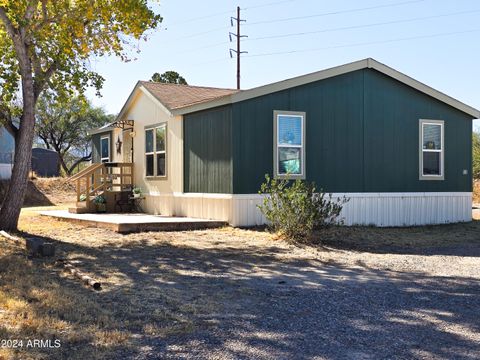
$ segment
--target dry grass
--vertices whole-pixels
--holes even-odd
[[[478,235],[480,231],[480,222],[474,221],[470,223],[449,224],[430,226],[423,226],[400,228],[356,227],[332,227],[327,229],[316,235],[316,243],[324,245],[328,245],[337,248],[343,248],[360,250],[365,251],[374,251],[389,252],[397,248],[405,252],[417,252],[423,248],[440,247],[447,247],[464,244],[478,242]]]
[[[480,180],[474,180],[473,185],[473,203],[478,204],[480,204]]]
[[[72,203],[75,201],[75,188],[73,183],[69,183],[66,178],[59,177],[57,178],[34,178],[29,181],[23,206],[47,206]],[[2,180],[0,182],[0,203],[1,203],[8,187],[8,181]]]
[[[121,331],[121,323],[115,320],[110,310],[99,305],[95,294],[81,287],[74,286],[65,278],[53,262],[26,258],[23,246],[0,236],[0,270],[0,329],[1,339],[22,339],[24,347],[19,349],[3,348],[0,358],[42,359],[57,358],[80,359],[107,359],[112,352],[129,345],[128,333]],[[57,349],[26,348],[28,339],[60,340],[62,346]]]
[[[131,357],[139,348],[138,339],[166,339],[191,333],[215,324],[209,322],[212,314],[228,312],[223,306],[235,306],[239,297],[252,296],[250,288],[233,286],[228,290],[212,286],[212,279],[227,268],[231,276],[246,277],[254,273],[258,276],[271,276],[275,271],[271,264],[284,264],[296,259],[315,258],[325,263],[352,266],[364,263],[372,268],[387,266],[404,271],[411,271],[418,264],[417,256],[406,262],[399,256],[392,257],[389,250],[398,248],[409,251],[432,246],[446,247],[478,241],[480,222],[430,227],[388,229],[370,228],[331,228],[320,236],[325,247],[295,247],[265,232],[227,228],[192,232],[157,232],[122,235],[103,229],[89,228],[40,216],[36,212],[40,208],[26,208],[22,210],[19,226],[21,232],[46,237],[57,244],[57,256],[74,262],[87,274],[101,281],[103,290],[96,292],[85,287],[69,275],[62,272],[52,260],[28,259],[21,246],[0,237],[0,339],[59,339],[62,345],[61,349],[0,349],[0,358],[43,359],[102,359]],[[458,263],[458,272],[476,258]],[[430,257],[432,270],[440,267],[434,258]],[[234,280],[225,277],[224,284],[235,284]],[[264,259],[272,262],[265,266]]]

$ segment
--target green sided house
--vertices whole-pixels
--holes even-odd
[[[94,164],[104,163],[108,166],[132,164],[131,183],[143,189],[145,197],[142,207],[148,213],[202,218],[226,221],[234,226],[251,226],[261,224],[265,221],[257,207],[262,198],[258,191],[266,173],[278,177],[287,176],[314,181],[318,187],[337,196],[345,195],[351,199],[344,207],[342,215],[347,225],[405,226],[470,221],[472,196],[472,120],[480,117],[479,111],[372,59],[366,59],[329,69],[248,90],[237,90],[142,82],[138,82],[114,123],[93,131]],[[118,191],[131,191],[123,187]]]

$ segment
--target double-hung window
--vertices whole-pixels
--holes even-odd
[[[444,121],[440,120],[427,120],[421,119],[419,124],[420,146],[419,162],[420,166],[419,173],[420,171],[420,180],[444,180],[444,153],[445,149],[444,142]]]
[[[274,172],[276,177],[282,177],[297,178],[301,179],[305,178],[305,118],[306,116],[304,112],[278,111],[274,111]]]
[[[107,135],[106,136],[102,136],[100,139],[100,152],[101,162],[103,163],[110,162],[110,137],[111,136]]]
[[[166,124],[156,126],[145,129],[145,167],[146,171],[145,175],[148,177],[166,177],[166,139],[167,133]]]

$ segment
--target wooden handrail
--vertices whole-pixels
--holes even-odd
[[[93,172],[102,167],[104,167],[104,164],[102,163],[95,163],[84,169],[78,173],[68,179],[69,183],[70,181],[74,181],[78,179],[92,174]]]
[[[92,201],[91,197],[103,192],[113,191],[117,188],[120,188],[120,192],[133,187],[134,178],[133,174],[134,170],[133,163],[95,163],[68,179],[68,181],[76,181],[77,203],[82,195],[85,195],[85,201],[87,209],[90,209],[90,205]],[[119,172],[115,172],[114,169],[119,169]]]

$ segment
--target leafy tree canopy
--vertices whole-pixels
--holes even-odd
[[[166,83],[177,84],[188,85],[185,79],[178,73],[174,71],[167,71],[161,74],[155,72],[152,76],[151,81],[155,82]]]
[[[473,153],[472,151],[473,159],[473,175],[474,179],[480,179],[480,133],[475,131],[473,133],[472,143],[473,145]]]
[[[60,101],[47,92],[41,96],[37,104],[36,125],[36,134],[43,142],[46,148],[54,150],[59,154],[60,163],[64,172],[70,175],[76,166],[82,162],[91,160],[92,153],[91,144],[91,136],[87,133],[92,129],[97,128],[113,121],[114,115],[107,115],[102,108],[92,106],[89,101],[82,96],[75,96]]]
[[[99,92],[104,81],[103,77],[91,68],[89,60],[92,56],[99,57],[107,55],[115,55],[126,61],[130,60],[129,53],[137,49],[139,40],[146,40],[148,30],[153,29],[162,21],[161,17],[148,7],[146,0],[112,0],[106,1],[86,0],[0,0],[0,86],[0,117],[5,124],[14,115],[21,115],[21,108],[12,104],[19,95],[22,73],[28,72],[32,75],[34,84],[34,96],[36,100],[44,88],[52,89],[55,96],[68,97],[74,92],[83,93],[87,86],[94,86]]]
[[[128,62],[131,50],[138,50],[138,41],[146,39],[149,30],[155,29],[162,19],[149,5],[148,0],[0,0],[0,120],[7,130],[15,136],[15,156],[9,188],[4,198],[0,211],[0,229],[13,230],[17,228],[20,211],[27,187],[27,181],[31,160],[34,135],[36,102],[43,90],[48,89],[52,92],[53,96],[65,99],[76,93],[83,94],[87,86],[93,86],[99,91],[104,81],[103,77],[92,69],[89,60],[93,57],[101,57],[107,55],[115,55]],[[14,122],[14,118],[18,118],[18,127]]]

